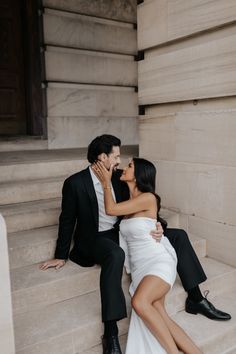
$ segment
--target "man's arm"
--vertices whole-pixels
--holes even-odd
[[[61,268],[65,263],[69,256],[70,247],[73,233],[76,221],[77,213],[77,207],[76,194],[70,179],[66,179],[63,185],[62,194],[62,198],[61,213],[59,219],[59,227],[57,243],[55,253],[55,258],[43,263],[40,267],[40,269],[45,270],[49,268],[54,267],[57,269]]]

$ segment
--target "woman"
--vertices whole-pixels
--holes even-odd
[[[180,353],[178,349],[187,354],[198,354],[202,353],[182,329],[168,316],[164,305],[165,297],[175,281],[177,260],[175,252],[167,238],[163,236],[159,244],[155,242],[152,238],[148,237],[149,233],[155,226],[156,220],[160,207],[160,197],[155,194],[155,186],[156,170],[153,164],[146,160],[138,158],[134,158],[124,170],[120,179],[128,184],[130,195],[130,200],[119,203],[115,202],[112,195],[111,185],[112,165],[109,172],[101,162],[94,164],[93,169],[100,180],[104,190],[104,201],[107,215],[125,216],[120,225],[120,229],[121,235],[127,243],[127,257],[130,269],[132,281],[130,288],[132,311],[131,319],[126,350],[126,354],[175,354]]]

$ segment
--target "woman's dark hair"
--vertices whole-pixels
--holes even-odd
[[[134,166],[134,173],[138,190],[142,192],[150,192],[155,195],[155,196],[157,200],[157,207],[159,213],[161,206],[161,200],[160,196],[155,193],[156,177],[156,169],[154,165],[149,161],[145,159],[141,158],[137,158],[135,157],[133,158]]]
[[[105,134],[95,138],[89,145],[88,147],[87,158],[90,163],[92,163],[96,162],[99,155],[103,153],[107,154],[108,155],[112,152],[112,148],[115,146],[121,146],[121,142],[120,139],[114,136],[106,134]]]

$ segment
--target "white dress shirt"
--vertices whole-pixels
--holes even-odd
[[[105,231],[113,228],[113,226],[117,221],[118,220],[117,216],[110,216],[106,214],[104,202],[104,192],[101,183],[93,171],[91,167],[89,167],[90,172],[94,187],[98,203],[99,215],[99,232],[101,231]],[[111,183],[111,185],[112,189],[111,189],[114,200],[116,200],[115,195],[113,188]]]

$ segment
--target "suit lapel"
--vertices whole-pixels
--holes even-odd
[[[84,172],[83,178],[84,182],[84,185],[86,189],[91,203],[91,207],[93,212],[94,217],[97,228],[98,230],[98,204],[96,195],[93,183],[89,169],[89,166]]]

